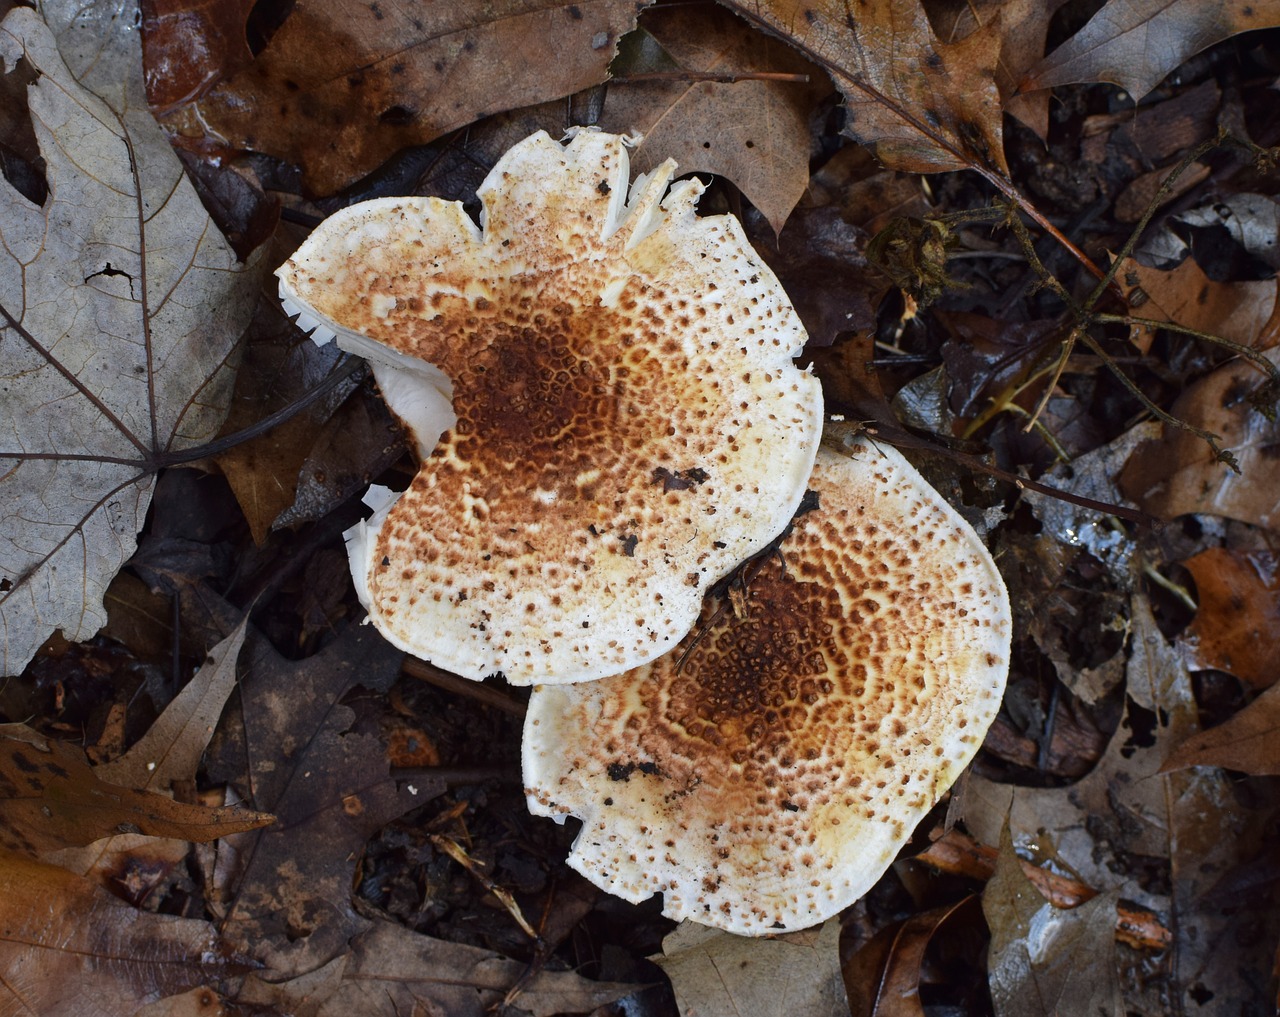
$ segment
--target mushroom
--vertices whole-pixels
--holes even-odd
[[[380,199],[353,206],[324,221],[278,273],[284,307],[321,343],[337,335],[341,346],[371,357],[382,393],[414,432],[423,459],[411,486],[347,535],[353,576],[373,622],[392,643],[449,670],[476,680],[500,671],[513,684],[578,682],[624,671],[662,655],[690,629],[708,587],[776,537],[800,503],[820,438],[823,405],[817,380],[792,364],[807,336],[775,277],[751,248],[735,218],[694,214],[702,183],[672,180],[671,160],[629,186],[627,138],[583,129],[565,146],[538,132],[501,157],[478,191],[483,206],[478,229],[458,204],[431,198]]]
[[[916,826],[974,756],[1001,702],[1009,659],[1011,607],[1000,574],[974,531],[895,450],[858,437],[843,452],[822,448],[810,482],[817,506],[799,516],[776,554],[757,560],[758,571],[732,606],[710,595],[697,626],[673,652],[641,669],[586,685],[534,688],[523,733],[523,776],[530,812],[562,822],[570,814],[582,820],[568,863],[597,885],[633,903],[664,893],[664,914],[750,936],[794,930],[820,923],[864,894],[887,868]]]

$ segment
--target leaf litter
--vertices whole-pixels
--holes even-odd
[[[519,699],[402,662],[357,621],[338,535],[359,516],[358,491],[414,471],[375,393],[350,374],[294,421],[226,451],[203,474],[163,470],[149,521],[141,507],[70,533],[97,556],[95,586],[63,573],[83,629],[53,621],[28,641],[36,661],[0,694],[4,721],[29,720],[40,745],[82,742],[103,763],[76,776],[165,791],[203,808],[238,803],[277,814],[278,824],[199,844],[134,838],[47,853],[101,880],[99,887],[2,861],[77,917],[90,907],[142,929],[127,972],[104,961],[91,969],[106,1012],[357,1012],[727,1014],[818,998],[824,1012],[915,1013],[942,1005],[974,1013],[1062,1013],[1086,998],[1101,1012],[1268,1012],[1277,941],[1266,833],[1275,826],[1274,696],[1265,646],[1274,598],[1264,564],[1275,551],[1269,390],[1260,367],[1204,333],[1264,352],[1276,344],[1274,255],[1266,234],[1274,178],[1254,156],[1280,139],[1265,87],[1277,72],[1262,35],[1243,35],[1172,70],[1125,56],[1127,39],[1192,9],[1113,0],[1102,8],[1119,32],[1096,55],[1121,62],[1138,105],[1112,85],[1038,86],[1092,31],[1074,6],[891,1],[847,21],[842,7],[772,2],[717,7],[528,5],[511,20],[462,7],[455,26],[369,68],[336,75],[319,55],[337,30],[343,59],[379,53],[376,31],[404,11],[332,4],[266,21],[240,4],[203,19],[209,62],[178,67],[162,48],[170,24],[144,23],[150,89],[219,223],[241,245],[274,229],[273,202],[301,224],[359,197],[420,192],[474,202],[474,188],[503,150],[533,131],[591,122],[647,132],[637,162],[673,156],[711,181],[702,211],[736,211],[799,305],[827,397],[881,439],[905,442],[938,487],[987,533],[1020,604],[1014,666],[1004,707],[968,780],[923,824],[895,868],[836,924],[799,942],[725,940],[663,951],[668,922],[584,887],[562,865],[569,838],[524,814],[517,767]],[[62,482],[91,454],[122,492],[147,489],[156,468],[216,435],[256,434],[333,374],[262,308],[241,366],[235,415],[223,426],[238,338],[257,292],[183,184],[186,233],[221,251],[224,323],[195,360],[156,357],[156,413],[135,397],[121,427],[42,431]],[[145,130],[128,9],[97,4],[46,11],[57,43],[7,69],[8,95],[57,76],[85,108],[84,84],[119,112],[98,119],[134,144],[138,167],[180,177]],[[42,135],[40,115],[0,120],[1,221],[39,222],[74,186],[66,119]],[[133,213],[109,257],[99,247],[59,292],[120,308],[143,275],[116,252],[141,249]],[[14,940],[3,973],[40,971],[41,1013],[89,1012],[65,993],[56,923]],[[185,934],[235,960],[216,965],[156,943],[171,922],[176,911]],[[135,300],[129,329],[116,320],[106,334],[167,336],[168,319]],[[82,642],[101,621],[97,601],[143,531],[138,555],[111,586],[112,638]],[[123,395],[71,370],[57,406]],[[545,56],[562,17],[570,51],[605,35],[584,64]],[[896,242],[913,271],[892,280],[867,256]],[[1243,471],[1234,475],[1178,419],[1216,434]],[[1208,16],[1220,38],[1242,30],[1240,7]],[[446,62],[450,86],[430,89],[424,55]],[[240,661],[225,637],[252,612]],[[1235,147],[1204,147],[1222,120]],[[341,116],[349,145],[318,126]],[[1130,246],[1131,224],[1154,212],[1149,229]],[[283,223],[279,259],[302,234]],[[1094,281],[1120,251],[1113,286]],[[1081,81],[1113,73],[1074,62]],[[23,818],[26,839],[53,836]]]

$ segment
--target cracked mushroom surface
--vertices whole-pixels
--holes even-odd
[[[513,684],[578,682],[624,671],[663,654],[691,628],[707,588],[778,535],[800,502],[820,438],[823,402],[816,378],[792,365],[807,337],[783,290],[730,216],[697,217],[698,180],[671,182],[672,161],[630,186],[626,138],[583,130],[564,145],[539,132],[508,151],[481,185],[481,229],[454,203],[432,198],[380,199],[351,207],[323,222],[279,272],[284,308],[308,331],[370,357],[387,401],[412,427],[425,458],[409,489],[348,535],[353,577],[374,623],[393,644],[475,680],[500,671]]]
[[[915,827],[975,755],[1002,699],[1009,659],[1011,619],[1007,592],[993,561],[972,529],[893,448],[852,440],[847,455],[823,448],[809,484],[818,499],[750,582],[741,618],[727,602],[710,596],[696,629],[670,654],[633,672],[584,685],[534,688],[524,729],[523,778],[531,812],[563,821],[569,814],[583,820],[568,863],[599,886],[633,903],[663,893],[665,914],[753,936],[819,924],[863,895],[889,866]]]

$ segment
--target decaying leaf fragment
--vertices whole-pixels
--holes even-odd
[[[695,214],[703,184],[694,178],[668,186],[676,167],[670,160],[631,184],[626,138],[584,129],[562,145],[541,132],[516,145],[497,163],[480,189],[482,229],[455,203],[432,198],[387,198],[354,205],[325,221],[278,272],[285,309],[309,332],[369,358],[388,405],[410,425],[424,460],[412,484],[398,499],[387,493],[372,518],[347,535],[353,578],[374,624],[393,644],[471,679],[501,672],[513,684],[576,682],[621,672],[659,656],[689,631],[706,589],[781,533],[802,498],[821,434],[822,398],[817,380],[792,364],[806,337],[787,296],[732,217]]]
[[[1238,33],[1280,25],[1280,3],[1275,0],[1149,0],[1109,0],[1080,31],[1043,60],[1019,84],[1023,92],[1077,82],[1103,81],[1118,84],[1137,101],[1158,85],[1162,79],[1192,55]]]
[[[197,445],[215,435],[229,399],[234,347],[251,309],[255,280],[217,232],[144,104],[137,40],[124,14],[113,21],[115,35],[94,38],[98,60],[85,72],[104,79],[111,105],[84,87],[63,61],[52,33],[33,10],[19,7],[0,26],[0,58],[8,71],[20,60],[40,74],[27,91],[31,117],[46,165],[50,196],[39,208],[0,181],[0,502],[6,507],[0,527],[0,669],[17,674],[55,628],[74,641],[91,637],[106,620],[101,594],[131,552],[151,495],[153,471],[164,456]]]
[[[231,973],[241,961],[224,948],[211,924],[203,921],[136,910],[83,878],[59,868],[16,855],[0,854],[0,1013],[46,1017],[118,1017],[139,1012],[144,1005],[185,991]]]
[[[26,725],[0,724],[0,846],[29,853],[88,843],[118,833],[138,833],[203,842],[265,825],[274,817],[235,807],[209,808],[177,802],[163,795],[110,784],[99,779],[77,747],[44,739]]]

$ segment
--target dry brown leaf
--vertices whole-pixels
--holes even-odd
[[[249,68],[163,119],[167,129],[185,146],[217,152],[232,148],[263,152],[300,166],[308,190],[327,195],[367,175],[400,148],[422,144],[491,113],[564,96],[603,81],[621,35],[634,28],[636,16],[649,0],[597,0],[573,4],[547,0],[484,0],[416,5],[345,0],[318,0],[297,6]]]
[[[1167,74],[1198,52],[1237,33],[1280,25],[1280,0],[1109,0],[1080,31],[1052,52],[1023,78],[1018,88],[1023,92],[1080,82],[1111,82],[1125,89],[1136,102],[1153,89]]]
[[[1270,906],[1266,898],[1242,906],[1209,892],[1220,879],[1259,855],[1266,817],[1243,810],[1220,773],[1207,769],[1166,774],[1160,768],[1172,747],[1195,733],[1198,713],[1189,675],[1178,651],[1162,636],[1144,596],[1131,601],[1126,713],[1101,760],[1088,776],[1064,789],[1011,788],[972,775],[967,786],[965,824],[984,843],[999,843],[1005,817],[1018,850],[1074,876],[1104,894],[1114,892],[1167,918],[1173,939],[1167,958],[1167,984],[1182,988],[1186,1007],[1191,1010],[1193,995],[1213,994],[1215,1009],[1225,1012],[1249,1008],[1255,989],[1243,972],[1266,952],[1266,939],[1249,941],[1246,930],[1261,916],[1253,909]],[[1164,1012],[1169,1002],[1156,985],[1124,982],[1126,1009],[1140,1013]],[[1158,881],[1143,880],[1132,868],[1133,857],[1148,859],[1145,871],[1161,873]],[[1230,948],[1238,963],[1221,965],[1222,951]]]
[[[1229,363],[1187,388],[1170,409],[1175,417],[1221,436],[1223,446],[1238,458],[1240,474],[1215,461],[1213,452],[1199,437],[1181,429],[1165,425],[1162,438],[1138,445],[1119,476],[1120,491],[1146,512],[1165,520],[1193,512],[1232,518],[1266,528],[1280,527],[1280,422],[1268,419],[1248,401],[1265,380],[1256,367],[1245,361]],[[1263,355],[1280,364],[1280,349],[1270,349]]]
[[[1178,745],[1165,761],[1162,770],[1167,772],[1194,766],[1214,766],[1256,775],[1280,775],[1280,684],[1274,684],[1255,700],[1224,723],[1195,735]]]
[[[0,1013],[46,1017],[117,1017],[138,1012],[143,1006],[192,989],[234,970],[236,960],[224,949],[211,925],[203,921],[138,911],[93,884],[62,869],[19,856],[0,854]]]
[[[157,718],[146,734],[123,755],[94,769],[95,777],[112,784],[168,795],[174,782],[181,781],[194,785],[198,767],[226,701],[235,687],[236,664],[245,636],[247,622],[211,650],[204,665]],[[112,890],[128,885],[131,900],[142,901],[187,854],[189,846],[185,839],[149,837],[131,833],[113,836],[82,848],[45,853],[43,858],[79,874],[88,876]]]
[[[235,807],[211,808],[184,804],[154,793],[101,782],[78,747],[47,740],[23,724],[0,724],[0,846],[29,854],[89,843],[119,833],[137,833],[201,842],[267,825],[274,817]]]
[[[0,183],[0,444],[0,634],[0,671],[17,674],[55,628],[72,640],[88,639],[106,622],[102,593],[131,552],[151,496],[155,469],[169,458],[212,437],[222,421],[233,375],[235,344],[251,310],[257,273],[246,270],[213,226],[142,99],[140,54],[130,12],[96,6],[47,5],[51,15],[70,19],[58,39],[31,8],[15,8],[0,27],[0,57],[8,67],[21,60],[41,75],[28,91],[28,104],[46,166],[50,195],[42,208]]]
[[[1182,639],[1191,668],[1213,668],[1231,673],[1256,689],[1266,688],[1280,679],[1280,582],[1275,555],[1266,551],[1244,552],[1213,547],[1182,562],[1195,579],[1199,608]]]
[[[832,918],[820,927],[767,939],[752,939],[685,922],[663,940],[663,955],[652,958],[668,975],[683,1017],[791,1017],[800,1013],[810,1017],[848,1017],[839,960],[840,919]]]
[[[978,28],[991,25],[997,18],[1001,41],[999,62],[995,71],[995,80],[1006,112],[1030,127],[1042,140],[1046,139],[1048,126],[1049,93],[1045,91],[1022,95],[1015,94],[1018,83],[1028,70],[1043,58],[1049,25],[1057,11],[1068,0],[966,0],[962,4],[951,0],[935,0],[926,5],[936,32],[945,43],[963,38]]]
[[[1133,314],[1153,321],[1165,321],[1232,340],[1243,345],[1254,345],[1277,307],[1277,283],[1276,279],[1228,283],[1211,281],[1193,258],[1187,258],[1176,268],[1168,271],[1147,267],[1131,260],[1118,274]],[[1150,347],[1154,332],[1148,326],[1134,326],[1130,339],[1145,353]],[[1179,341],[1194,342],[1190,337]]]
[[[541,972],[527,979],[528,966],[481,948],[423,936],[387,921],[378,921],[352,940],[350,951],[318,970],[283,982],[266,973],[247,978],[237,1002],[279,1007],[276,1012],[305,1013],[319,1017],[404,1017],[411,1014],[439,1014],[451,1017],[481,1017],[506,1010],[504,1000],[515,1012],[547,1017],[596,1011],[639,988],[627,983],[593,982],[573,972]]]
[[[973,32],[964,39],[945,46],[936,41],[919,0],[862,1],[853,6],[841,0],[764,0],[758,3],[726,0],[726,5],[751,21],[777,33],[829,72],[846,99],[849,116],[847,133],[872,149],[887,167],[915,172],[939,172],[967,168],[996,172],[1001,179],[1007,177],[1001,130],[1002,111],[994,77],[1002,40],[992,24]]]
[[[881,930],[844,962],[842,971],[851,1017],[926,1017],[919,991],[926,949],[938,928],[959,910],[975,903],[971,895],[956,903],[916,914],[905,920],[892,923]]]
[[[615,63],[613,72],[625,78],[631,74],[667,72],[677,80],[633,81],[610,86],[599,126],[616,133],[640,132],[645,138],[631,159],[636,172],[647,172],[667,158],[675,158],[682,173],[708,172],[727,177],[762,212],[777,234],[806,189],[809,176],[809,117],[818,99],[832,88],[826,74],[780,41],[753,29],[745,22],[717,6],[672,6],[648,11],[641,21],[651,46],[661,49],[656,58],[648,53],[624,66]],[[730,76],[754,72],[808,76],[808,82],[753,79],[730,82],[707,80],[707,75]]]

